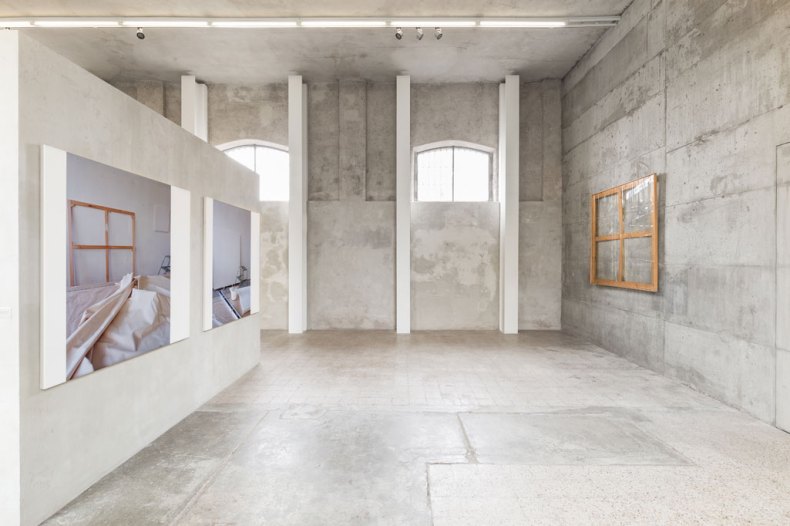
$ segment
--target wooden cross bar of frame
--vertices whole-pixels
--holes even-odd
[[[73,200],[69,200],[68,228],[70,252],[70,280],[71,286],[76,286],[75,259],[75,251],[80,250],[105,250],[105,282],[110,283],[110,252],[113,250],[127,250],[131,252],[132,266],[132,272],[134,275],[136,268],[136,248],[135,244],[136,232],[136,214],[133,212],[95,204]],[[73,210],[78,207],[88,208],[103,211],[104,223],[104,244],[100,245],[90,244],[80,244],[74,243],[73,220]],[[129,216],[131,220],[131,245],[110,245],[109,240],[110,231],[109,233],[110,214],[117,214]]]
[[[591,242],[590,265],[590,284],[607,286],[652,292],[656,292],[658,288],[658,181],[656,173],[592,195],[591,202]],[[651,184],[650,201],[650,210],[651,226],[647,229],[631,231],[626,231],[624,216],[624,196],[627,191],[635,188],[643,184]],[[625,272],[626,254],[625,247],[627,239],[651,238],[651,280],[647,282],[633,281],[626,280]],[[599,243],[618,241],[618,250],[617,273],[616,279],[606,279],[598,276],[598,265]],[[617,196],[617,232],[598,234],[598,204],[600,200],[612,196]]]

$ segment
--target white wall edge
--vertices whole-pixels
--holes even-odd
[[[40,385],[43,390],[66,382],[67,293],[68,281],[67,261],[68,253],[68,241],[67,170],[67,152],[42,144],[41,151],[41,206],[42,210],[41,225],[41,304]]]
[[[171,259],[171,313],[170,344],[189,338],[190,326],[189,317],[191,301],[190,292],[190,239],[191,225],[190,216],[191,192],[182,188],[171,186],[171,231],[170,235]]]
[[[203,258],[203,331],[211,330],[213,325],[212,321],[213,307],[212,301],[213,287],[213,214],[214,208],[213,203],[213,199],[209,197],[204,197],[204,215]]]
[[[260,213],[251,212],[251,229],[250,274],[250,310],[251,314],[256,314],[260,312],[260,276],[261,272],[260,249]]]

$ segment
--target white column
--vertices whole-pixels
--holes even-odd
[[[411,220],[411,196],[412,192],[411,171],[410,76],[397,76],[396,135],[396,333],[401,334],[409,334],[411,330],[411,240],[410,236]]]
[[[499,170],[500,238],[500,331],[506,334],[518,334],[518,302],[519,284],[518,280],[519,218],[519,124],[520,120],[519,105],[519,77],[515,75],[506,76],[505,83],[500,85]]]
[[[0,31],[0,226],[0,281],[0,375],[0,413],[2,420],[0,427],[0,513],[0,524],[20,524],[20,365],[19,332],[20,309],[19,256],[19,219],[20,215],[19,174],[19,35],[17,31]]]
[[[181,122],[184,129],[206,141],[208,136],[207,93],[207,85],[198,83],[194,75],[183,75],[181,78]]]
[[[290,76],[288,85],[289,93],[288,113],[289,117],[289,161],[290,165],[289,220],[289,248],[288,252],[289,262],[289,317],[288,321],[289,333],[295,334],[302,333],[307,330],[307,262],[306,258],[307,248],[306,240],[307,212],[307,88],[300,76]]]

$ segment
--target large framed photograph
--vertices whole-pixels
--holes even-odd
[[[189,192],[168,185],[44,145],[42,149],[42,388],[48,388],[92,373],[166,346],[188,336]]]
[[[208,330],[222,326],[259,312],[259,252],[260,214],[209,198],[204,199],[204,312],[203,329]]]

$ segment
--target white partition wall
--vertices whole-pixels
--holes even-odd
[[[519,77],[511,74],[500,87],[499,172],[500,230],[500,330],[506,334],[518,334],[518,299],[519,285],[518,281],[519,207],[519,128],[520,120],[519,97]]]
[[[397,104],[396,113],[396,332],[400,334],[408,334],[411,330],[411,106],[411,89],[409,76],[397,76],[396,93]]]
[[[20,334],[19,289],[19,232],[20,210],[19,159],[20,150],[19,131],[19,62],[18,33],[14,31],[0,31],[0,226],[0,247],[0,292],[0,365],[0,524],[18,524],[20,520],[20,365],[19,338]]]
[[[289,272],[289,290],[288,321],[289,333],[296,334],[304,332],[307,328],[307,238],[306,234],[307,218],[307,88],[300,76],[289,76],[288,112],[290,179],[288,264]]]

